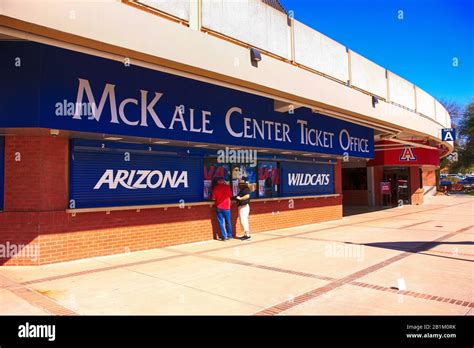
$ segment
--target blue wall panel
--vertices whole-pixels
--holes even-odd
[[[316,114],[307,108],[297,108],[293,114],[275,112],[273,99],[137,66],[126,66],[121,62],[33,42],[0,42],[0,77],[0,127],[37,127],[77,131],[208,143],[226,145],[281,149],[318,153],[369,158],[374,158],[374,134],[372,129],[320,114]],[[75,104],[86,106],[81,109],[85,114],[75,113]],[[18,57],[22,59],[22,67],[17,67],[14,61]],[[94,101],[97,108],[95,113],[89,108]]]

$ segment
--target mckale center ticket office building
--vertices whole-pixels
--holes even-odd
[[[35,2],[1,0],[0,5],[0,225],[1,265],[38,265],[216,239],[219,230],[211,194],[213,178],[224,177],[236,194],[238,179],[246,175],[252,192],[250,223],[252,233],[342,219],[344,208],[365,206],[369,209],[423,203],[424,197],[436,192],[436,173],[441,158],[452,152],[454,142],[442,140],[442,130],[452,127],[449,114],[441,104],[422,89],[293,18],[276,0],[254,0],[238,1],[212,0],[91,2],[87,0]],[[242,235],[235,204],[231,207],[235,235]],[[34,247],[39,251],[37,258],[25,257],[21,250]]]

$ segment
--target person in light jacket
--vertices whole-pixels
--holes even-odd
[[[251,191],[247,182],[247,177],[243,177],[239,181],[239,192],[235,198],[237,200],[237,204],[240,222],[242,227],[244,231],[244,236],[239,238],[243,241],[250,240],[251,238],[249,224],[250,202],[250,195]]]

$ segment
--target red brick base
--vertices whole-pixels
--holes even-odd
[[[0,265],[38,265],[84,258],[143,250],[212,239],[216,237],[219,230],[215,216],[215,208],[208,206],[195,206],[183,208],[167,208],[146,209],[138,212],[134,210],[105,212],[79,213],[74,216],[63,211],[49,212],[32,212],[4,213],[0,214],[0,243],[20,244],[39,247],[39,257],[34,260],[30,257],[18,256],[0,259]],[[288,200],[260,202],[256,201],[252,203],[250,220],[251,232],[260,232],[342,218],[342,206],[340,196],[314,199],[295,199],[293,208]],[[241,235],[242,231],[237,218],[237,211],[233,206],[232,219],[234,233]]]
[[[38,265],[90,257],[128,252],[207,240],[217,237],[218,226],[214,207],[207,205],[192,206],[181,209],[177,207],[119,211],[78,213],[74,216],[66,212],[68,197],[68,181],[69,139],[60,137],[23,135],[5,137],[5,192],[4,211],[0,213],[0,248],[9,248],[4,258],[0,249],[0,265]],[[342,218],[342,196],[305,199],[264,201],[254,201],[251,206],[250,223],[252,232],[260,232]],[[11,246],[24,245],[32,254],[18,254],[12,257]],[[237,221],[237,211],[234,205],[232,212],[232,219],[235,233],[241,234],[240,225]],[[340,192],[340,163],[337,163],[335,173],[336,192]]]

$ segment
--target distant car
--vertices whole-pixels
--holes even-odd
[[[466,177],[462,180],[457,182],[459,183],[457,184],[466,185],[464,186],[469,185],[474,185],[474,177]]]

